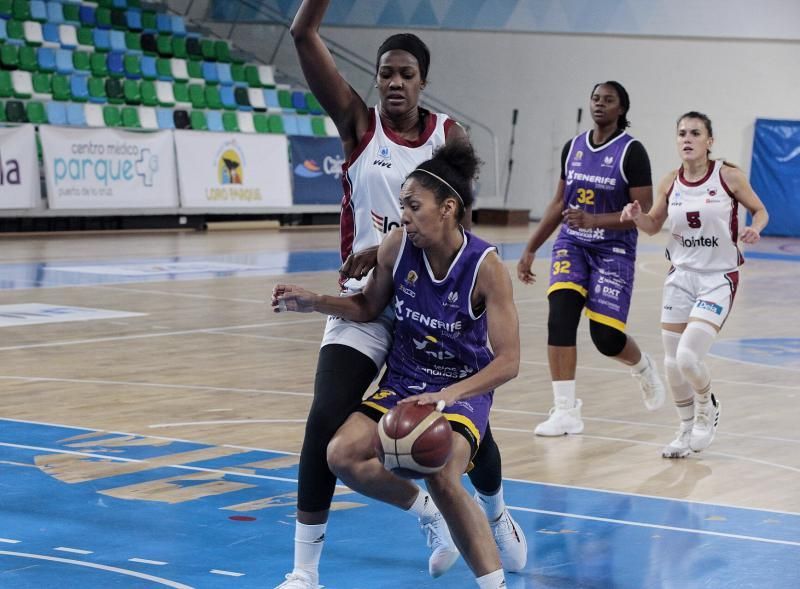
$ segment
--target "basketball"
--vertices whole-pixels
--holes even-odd
[[[376,448],[379,458],[386,469],[403,478],[423,478],[439,471],[446,464],[452,449],[452,429],[446,418],[432,405],[409,404],[398,405],[385,414],[378,423],[378,434],[376,438]]]

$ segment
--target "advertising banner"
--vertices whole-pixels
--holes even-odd
[[[338,204],[342,201],[343,189],[341,180],[344,157],[341,140],[337,138],[321,138],[315,137],[293,136],[290,141],[294,191],[293,189],[294,204]]]
[[[175,140],[178,164],[178,174],[182,206],[196,208],[249,208],[288,207],[292,205],[287,138],[282,135],[262,135],[215,133],[192,131],[175,131]]]
[[[25,209],[34,208],[38,205],[41,194],[39,168],[35,139],[35,129],[33,125],[23,125],[18,127],[0,128],[0,209]]]
[[[112,129],[75,129],[42,125],[40,129],[48,194],[48,204],[51,209],[105,209],[178,207],[178,202],[173,139],[170,131],[141,133]]]

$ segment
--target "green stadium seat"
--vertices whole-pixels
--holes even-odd
[[[51,74],[44,72],[34,72],[32,75],[32,79],[34,95],[43,96],[47,95],[48,96],[52,94],[52,89]],[[2,96],[2,92],[0,90],[0,96]]]
[[[28,122],[36,124],[44,124],[48,123],[47,114],[43,103],[36,101],[29,101],[26,106],[26,111]]]
[[[0,123],[2,122],[6,122],[7,120],[5,111],[5,107],[3,102],[0,102]]]
[[[12,19],[6,22],[6,32],[8,40],[16,40],[25,41],[25,36],[24,26],[21,21]]]
[[[105,78],[91,76],[88,81],[88,85],[89,101],[93,103],[103,103],[107,102]]]
[[[204,60],[209,61],[216,61],[216,55],[215,44],[213,40],[207,39],[200,39],[201,54]]]
[[[0,46],[0,62],[5,69],[16,69],[19,65],[19,48],[17,45],[7,44],[7,43]]]
[[[275,114],[269,115],[268,120],[269,128],[269,132],[275,134],[283,134],[285,133],[282,116]]]
[[[203,86],[199,84],[188,84],[189,99],[194,109],[205,109],[207,105]]]
[[[90,59],[90,68],[92,75],[99,77],[107,77],[109,73],[107,66],[107,54],[96,52],[91,54]]]
[[[108,102],[112,104],[120,104],[124,103],[125,99],[122,80],[114,78],[107,78],[105,82],[105,89]]]
[[[108,8],[98,7],[95,13],[96,27],[104,29],[112,29],[111,10]],[[116,125],[106,125],[109,126],[118,126]]]
[[[72,97],[71,95],[70,82],[69,77],[61,74],[54,74],[52,78],[52,95],[55,100],[64,101],[70,101]]]
[[[81,23],[80,14],[80,5],[71,3],[63,3],[63,13],[64,21],[70,23],[74,23],[78,24]]]
[[[312,117],[311,122],[312,133],[316,136],[324,137],[328,135],[325,126],[325,120],[321,117]]]
[[[278,89],[278,99],[280,107],[285,110],[292,110],[293,108],[291,93],[288,89]]]
[[[31,72],[38,70],[37,48],[30,46],[22,46],[19,51],[19,68]]]
[[[92,28],[84,26],[77,29],[77,40],[79,45],[85,47],[94,47]],[[66,6],[71,6],[66,4],[64,10],[66,10]]]
[[[126,53],[123,59],[125,76],[132,79],[139,79],[142,75],[141,63],[139,55],[130,53]]]
[[[247,83],[245,72],[245,66],[242,64],[231,64],[231,75],[234,82],[241,83]]]
[[[171,63],[170,59],[158,58],[156,61],[156,67],[159,80],[173,80],[172,72]]]
[[[123,83],[123,89],[124,99],[127,104],[136,105],[141,104],[141,98],[139,82],[135,80],[126,79]]]
[[[158,54],[163,57],[172,57],[173,55],[172,36],[165,34],[159,34],[156,40]]]
[[[222,40],[218,40],[214,42],[214,56],[217,61],[224,62],[231,62],[230,46],[226,41]]]
[[[177,82],[173,84],[173,93],[176,104],[187,106],[191,104],[191,100],[189,94],[188,83]]]
[[[205,86],[205,93],[206,103],[208,108],[218,110],[223,108],[223,106],[220,95],[219,90],[217,86]]]
[[[0,16],[11,18],[13,11],[13,0],[0,0]]]
[[[121,113],[121,123],[123,127],[132,128],[141,128],[141,125],[137,109],[134,107],[123,107]]]
[[[320,103],[312,93],[308,92],[306,95],[306,104],[308,109],[310,113],[316,115],[323,114],[324,111]]]
[[[76,71],[80,71],[87,72],[91,71],[91,53],[84,51],[74,51],[72,55],[73,62],[73,66]]]
[[[245,65],[244,68],[245,80],[248,85],[252,88],[260,88],[261,84],[257,67],[254,65]]]
[[[204,80],[202,69],[202,64],[203,62],[195,60],[188,60],[187,63],[187,68],[189,77],[193,79],[197,79]]]
[[[4,70],[0,70],[0,98],[7,98],[13,96],[13,88],[11,82],[11,77],[9,72]]]
[[[157,30],[156,13],[147,9],[142,12],[142,27],[145,31],[154,32]]]
[[[261,133],[269,133],[269,124],[267,115],[261,113],[257,113],[253,115],[253,119],[254,125],[256,132]]]
[[[232,132],[239,132],[239,128],[238,124],[237,113],[233,112],[224,112],[222,116],[223,124],[225,131]]]
[[[142,81],[139,86],[142,104],[145,106],[158,106],[158,101],[155,83],[151,81]]]
[[[172,36],[173,52],[173,56],[177,58],[186,59],[188,55],[186,47],[186,38],[179,36]]]
[[[193,110],[190,115],[191,128],[195,130],[199,130],[206,131],[208,130],[207,120],[204,112],[199,110]]]
[[[15,19],[22,21],[26,21],[31,19],[30,5],[29,0],[13,0],[12,17]]]
[[[128,51],[138,52],[142,51],[141,40],[141,36],[139,33],[131,31],[126,31],[125,36],[125,44]]]
[[[115,106],[107,105],[103,107],[103,120],[106,127],[119,127],[121,123],[121,118],[119,109]]]
[[[5,108],[6,120],[13,123],[23,123],[27,122],[27,118],[24,103],[18,100],[10,100],[6,102]]]

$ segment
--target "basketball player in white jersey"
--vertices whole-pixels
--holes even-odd
[[[378,246],[391,229],[400,226],[400,188],[407,175],[444,143],[468,141],[465,130],[444,114],[431,113],[419,106],[419,97],[426,84],[431,53],[420,39],[410,34],[391,35],[378,49],[375,82],[380,104],[370,108],[340,74],[318,31],[328,5],[328,0],[303,0],[291,28],[298,57],[309,86],[338,129],[347,159],[343,167],[344,194],[340,221],[342,266],[340,270],[342,294],[359,292],[376,263]],[[394,310],[389,308],[376,321],[359,323],[329,316],[319,355],[312,406],[309,413],[300,460],[298,480],[298,503],[293,571],[287,575],[280,589],[316,589],[319,582],[318,568],[336,479],[327,466],[326,449],[335,432],[361,403],[363,395],[382,367],[392,340]],[[489,520],[506,571],[520,571],[524,566],[528,555],[524,535],[510,515],[503,501],[500,454],[490,429],[486,430],[469,476],[477,491],[476,498]],[[430,548],[429,573],[438,577],[451,567],[459,555],[441,515],[428,494],[409,482],[407,491],[418,497],[409,511],[417,516]]]
[[[677,437],[662,450],[664,458],[682,458],[707,448],[714,438],[720,415],[720,404],[712,393],[710,375],[704,359],[730,312],[739,283],[739,267],[744,260],[737,246],[738,239],[747,244],[756,243],[768,221],[768,213],[741,170],[721,160],[709,159],[713,136],[711,121],[706,115],[693,111],[680,117],[677,124],[677,147],[683,166],[668,174],[660,183],[654,204],[648,213],[643,213],[638,202],[628,203],[621,215],[621,220],[632,220],[642,230],[651,235],[658,233],[666,221],[670,232],[666,253],[671,264],[664,287],[661,320],[667,378],[681,422]],[[740,203],[751,213],[753,224],[738,231],[738,207]]]

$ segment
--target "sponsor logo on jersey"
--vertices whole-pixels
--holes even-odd
[[[626,250],[624,248],[612,247],[612,252],[615,253],[619,254],[624,255],[626,254]]]
[[[611,167],[613,164],[614,160],[613,156],[605,156],[603,160],[602,166],[605,167]]]
[[[690,248],[697,247],[709,247],[714,248],[719,247],[719,241],[717,236],[709,237],[702,236],[697,236],[686,238],[681,235],[673,234],[673,237],[684,247]]]
[[[706,204],[717,203],[722,202],[718,199],[712,198],[707,198],[705,201]]]
[[[401,300],[395,295],[395,314],[398,321],[408,320],[432,329],[436,329],[452,333],[462,331],[462,324],[461,320],[452,322],[443,321],[435,317],[431,317],[413,309],[409,306],[405,306],[406,302]]]
[[[616,178],[604,176],[582,173],[584,172],[577,172],[573,170],[568,170],[566,181],[566,185],[570,185],[575,181],[581,181],[598,185],[603,186],[616,187]]]
[[[568,250],[566,249],[558,249],[555,254],[557,258],[566,257],[568,256]]]
[[[453,308],[458,308],[459,294],[455,291],[451,291],[447,296],[445,301],[443,301],[443,305]]]
[[[389,220],[389,218],[381,215],[372,209],[371,213],[374,227],[379,231],[385,234],[391,231],[391,230],[400,226],[399,222]]]
[[[408,296],[412,298],[416,298],[416,294],[415,292],[404,285],[400,284],[402,285],[399,285],[399,290]]]
[[[373,162],[373,166],[379,166],[387,168],[391,168],[391,155],[390,150],[388,146],[380,146],[378,149],[377,158]]]
[[[714,313],[721,316],[722,311],[722,307],[713,302],[702,300],[698,300],[695,307],[701,310],[706,310]]]
[[[710,188],[707,188],[708,195],[712,197],[716,195],[716,189],[714,188],[708,187]]]

